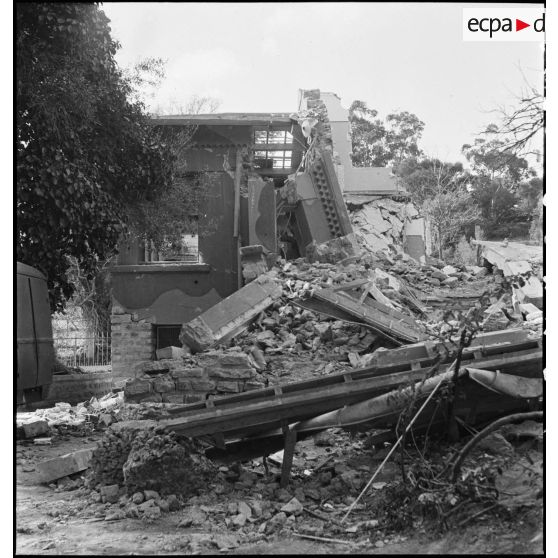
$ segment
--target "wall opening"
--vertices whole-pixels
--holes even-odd
[[[179,337],[182,325],[154,325],[156,349],[157,350],[172,346],[181,347],[182,345],[179,339]]]

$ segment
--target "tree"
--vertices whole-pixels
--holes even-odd
[[[531,189],[536,189],[539,182],[530,183],[536,173],[530,168],[526,159],[509,150],[504,140],[497,135],[497,131],[493,130],[490,141],[482,137],[476,139],[473,145],[465,144],[462,150],[467,159],[471,163],[472,171],[471,185],[473,198],[481,209],[483,226],[488,238],[501,238],[511,236],[522,236],[527,234],[532,212],[537,200],[533,200],[526,209],[521,194]]]
[[[128,207],[157,197],[169,182],[172,156],[153,131],[141,102],[131,101],[132,86],[115,64],[114,56],[119,46],[111,37],[107,18],[97,4],[44,3],[40,4],[16,4],[17,126],[17,259],[39,268],[47,276],[53,309],[61,308],[74,289],[68,274],[68,257],[74,257],[87,278],[92,278],[98,265],[112,253],[128,221]]]
[[[493,129],[492,138],[488,140],[482,137],[476,138],[473,145],[465,143],[462,147],[462,151],[468,161],[469,161],[474,172],[480,175],[487,176],[492,180],[496,178],[505,180],[511,187],[515,188],[521,180],[533,175],[534,171],[529,168],[528,161],[524,158],[507,149],[505,141],[497,136],[497,131]]]
[[[489,124],[484,133],[490,135],[497,133],[502,140],[505,151],[519,155],[535,154],[540,157],[540,146],[535,145],[537,141],[542,141],[541,136],[544,129],[545,119],[544,96],[524,77],[524,87],[520,94],[516,96],[516,103],[514,107],[508,108],[502,105],[493,110],[499,116],[500,125]]]
[[[437,159],[425,159],[421,161],[408,160],[400,166],[401,181],[410,194],[414,202],[422,208],[423,215],[429,219],[433,230],[433,239],[438,249],[438,256],[443,258],[443,248],[455,244],[462,235],[466,227],[472,225],[480,216],[480,212],[469,191],[470,177],[464,170],[460,163],[450,164],[441,162]]]
[[[377,117],[378,111],[369,108],[365,102],[357,100],[351,104],[349,111],[349,118],[352,140],[353,162],[354,166],[386,166],[390,164],[398,165],[407,158],[417,157],[422,153],[417,144],[424,129],[424,123],[420,121],[416,115],[405,111],[388,114],[384,122]]]

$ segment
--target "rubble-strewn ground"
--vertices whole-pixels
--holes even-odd
[[[470,553],[523,554],[542,553],[542,476],[541,427],[534,422],[505,428],[482,443],[464,466],[462,480],[454,487],[442,476],[435,480],[453,448],[431,439],[425,448],[423,439],[409,441],[405,463],[407,482],[402,483],[399,451],[393,456],[343,524],[340,520],[389,450],[381,444],[371,447],[368,433],[351,437],[343,431],[327,431],[297,444],[291,484],[286,490],[279,487],[281,453],[268,457],[267,473],[261,459],[238,465],[221,466],[196,496],[146,494],[123,496],[123,490],[106,501],[89,481],[89,474],[77,474],[47,486],[38,483],[37,462],[97,444],[102,438],[102,431],[79,428],[61,430],[51,437],[51,445],[35,445],[32,440],[17,442],[17,554],[234,554],[331,553],[362,554]],[[319,537],[340,542],[311,539],[302,536]]]
[[[426,439],[407,434],[405,449],[394,452],[361,499],[357,499],[390,450],[393,433],[382,438],[376,430],[352,435],[339,429],[328,430],[297,442],[289,486],[280,488],[282,452],[242,463],[210,462],[203,453],[203,444],[157,428],[154,419],[168,415],[167,408],[187,401],[181,393],[183,382],[204,381],[198,398],[205,399],[208,390],[220,385],[214,377],[200,378],[207,368],[232,378],[216,396],[278,384],[283,384],[367,366],[376,351],[388,351],[399,344],[397,340],[365,323],[329,314],[330,306],[304,307],[317,291],[361,290],[351,294],[365,307],[382,308],[415,329],[423,340],[446,338],[468,324],[466,314],[476,313],[479,330],[489,331],[521,327],[540,337],[542,315],[512,299],[503,273],[478,266],[448,265],[432,257],[422,265],[401,253],[389,255],[380,251],[329,263],[330,252],[316,249],[315,261],[280,262],[269,274],[281,285],[282,294],[238,336],[208,351],[168,360],[146,362],[122,392],[72,406],[66,403],[25,415],[18,413],[16,530],[16,552],[22,554],[466,554],[542,554],[542,425],[533,421],[505,426],[482,441],[465,460],[456,483],[451,483],[448,464],[465,442],[467,433],[462,431],[462,441],[451,444],[434,431]],[[86,448],[95,448],[89,469],[41,485],[42,461]],[[137,390],[146,383],[149,394]]]

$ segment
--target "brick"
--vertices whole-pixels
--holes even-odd
[[[237,379],[249,379],[253,378],[255,374],[255,370],[251,368],[213,368],[209,369],[206,369],[209,377],[211,378],[230,379],[234,380]]]
[[[152,385],[149,380],[136,378],[127,381],[124,390],[125,396],[132,395],[132,396],[136,395],[149,394],[152,390]]]
[[[176,404],[180,404],[184,403],[184,393],[170,392],[162,394],[162,401],[164,402]]]

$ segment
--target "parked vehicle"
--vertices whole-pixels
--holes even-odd
[[[17,269],[17,403],[27,403],[43,399],[52,380],[54,359],[54,350],[50,308],[48,296],[47,284],[45,276],[33,267],[17,262]]]

